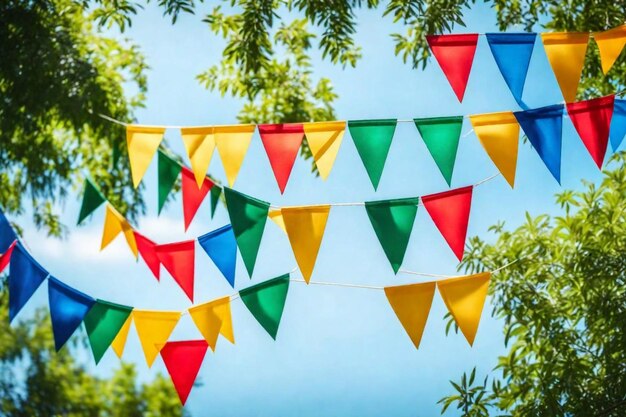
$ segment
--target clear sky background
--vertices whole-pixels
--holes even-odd
[[[236,346],[221,338],[215,353],[208,352],[198,378],[202,385],[193,389],[186,406],[193,416],[438,416],[437,400],[452,391],[448,381],[477,366],[481,377],[496,365],[498,355],[504,352],[501,324],[489,316],[491,308],[486,306],[473,349],[460,334],[445,337],[444,304],[437,293],[419,350],[415,350],[381,291],[291,284],[277,340],[272,340],[238,299],[232,305]],[[464,102],[460,105],[435,60],[424,70],[412,68],[393,54],[394,46],[389,34],[401,30],[379,11],[359,11],[356,40],[363,48],[363,57],[356,69],[334,66],[313,52],[315,77],[330,77],[339,97],[334,106],[339,119],[398,118],[462,115],[518,109],[498,70],[484,37],[480,39]],[[123,35],[140,45],[150,65],[146,108],[137,112],[139,124],[205,125],[234,123],[242,103],[204,90],[194,77],[220,59],[223,42],[212,35],[200,18],[213,5],[204,5],[196,16],[183,15],[173,27],[155,6],[149,6],[134,19],[132,28]],[[285,195],[281,196],[256,132],[234,188],[277,205],[291,205],[359,201],[415,196],[447,190],[446,184],[412,123],[399,123],[378,191],[374,191],[347,131],[331,176],[325,182],[310,175],[310,162],[297,158]],[[30,224],[24,236],[33,254],[54,276],[92,296],[145,309],[186,309],[190,302],[164,269],[159,284],[142,261],[135,262],[122,237],[99,253],[104,210],[100,209],[84,227],[71,227],[67,240],[50,239]],[[558,212],[553,195],[564,188],[579,188],[581,178],[597,181],[601,176],[566,117],[563,132],[562,187],[558,185],[529,144],[521,144],[515,191],[500,177],[475,189],[468,234],[493,241],[486,228],[502,219],[510,230],[523,222],[526,211],[533,215]],[[379,285],[391,285],[427,281],[416,276],[394,275],[362,207],[337,207],[332,209],[312,280]],[[180,196],[158,218],[156,157],[145,177],[148,212],[135,227],[160,244],[193,238],[230,222],[222,205],[210,220],[208,197],[185,235]],[[403,267],[410,270],[442,274],[456,274],[457,261],[425,211],[420,207]],[[237,267],[237,290],[289,271],[296,265],[286,236],[268,220],[253,279],[249,280],[239,257]],[[529,69],[524,98],[531,108],[563,101],[538,38]],[[497,172],[473,133],[461,138],[452,187],[470,185]],[[234,292],[197,244],[195,301],[199,303]],[[131,330],[123,359],[136,363],[143,381],[165,370],[160,358],[148,370],[135,331]],[[481,5],[466,14],[467,28],[456,31],[482,33],[496,30],[494,11]],[[109,350],[97,368],[88,350],[76,352],[96,374],[109,375],[118,365],[118,358]],[[170,340],[182,340],[202,338],[189,317],[184,315]],[[63,208],[64,221],[71,226],[77,220],[81,190],[77,190]],[[45,284],[35,295],[21,316],[48,302]],[[184,155],[178,131],[167,131],[168,146]],[[226,182],[220,159],[215,156],[209,172]],[[463,135],[472,129],[465,119]],[[29,225],[27,218],[17,220]]]

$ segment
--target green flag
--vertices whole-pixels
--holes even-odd
[[[449,186],[450,186],[462,127],[463,120],[463,116],[455,116],[451,117],[445,117],[414,119],[415,124],[430,153]]]
[[[158,214],[160,214],[169,194],[173,187],[181,171],[181,166],[164,152],[159,149],[158,154]]]
[[[382,119],[378,120],[368,120],[348,121],[348,126],[351,136],[375,190],[377,189],[391,144],[397,123],[396,119]]]
[[[79,224],[94,211],[107,200],[105,198],[89,179],[86,179],[84,193],[78,220],[77,224]]]
[[[239,291],[240,296],[243,302],[254,317],[275,341],[289,286],[289,274],[285,274]]]
[[[91,347],[96,363],[98,363],[132,312],[132,307],[120,305],[101,300],[97,300],[85,317],[84,321]]]
[[[213,186],[210,190],[210,204],[211,218],[213,218],[216,210],[217,204],[221,195],[222,191],[222,188],[218,186]]]
[[[225,198],[231,224],[242,257],[250,278],[252,275],[253,271],[268,215],[270,204],[238,192],[225,186],[224,188]]]
[[[378,201],[364,203],[366,210],[371,223],[381,245],[395,273],[399,270],[403,261],[415,219],[419,202],[419,197],[410,198]]]

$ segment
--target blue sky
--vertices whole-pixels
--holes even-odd
[[[445,337],[444,305],[437,294],[419,351],[414,348],[388,304],[382,291],[314,286],[292,282],[276,342],[271,339],[238,300],[232,306],[236,346],[221,338],[215,353],[208,352],[198,379],[203,385],[193,389],[186,406],[193,416],[310,416],[329,415],[380,416],[438,416],[437,400],[452,391],[448,381],[477,366],[480,374],[491,371],[503,349],[501,325],[489,316],[490,306],[486,306],[473,349],[460,334]],[[363,58],[355,69],[334,66],[313,53],[315,76],[330,78],[339,96],[334,108],[341,119],[449,116],[518,109],[498,70],[484,38],[480,39],[464,102],[460,105],[435,61],[424,70],[412,68],[393,54],[394,46],[389,34],[400,30],[378,11],[360,11],[356,40],[363,48]],[[147,106],[136,114],[141,124],[202,125],[235,123],[241,102],[203,90],[194,77],[219,60],[223,43],[211,35],[199,16],[182,16],[174,27],[151,5],[134,19],[132,28],[124,35],[140,45],[149,62]],[[256,133],[236,184],[236,189],[277,205],[292,205],[371,200],[422,195],[448,189],[412,123],[398,125],[378,192],[374,192],[348,133],[345,137],[333,170],[327,182],[310,175],[310,161],[297,159],[285,195],[280,195],[260,141]],[[164,270],[159,284],[142,262],[135,262],[121,237],[103,252],[99,250],[104,211],[100,209],[84,227],[73,227],[67,240],[48,239],[31,225],[24,236],[35,257],[57,278],[93,296],[146,309],[186,309],[190,302]],[[313,280],[378,285],[390,285],[426,281],[418,277],[393,274],[362,207],[333,207],[314,273]],[[557,213],[553,195],[562,189],[527,143],[520,150],[515,191],[500,177],[475,189],[468,233],[492,240],[486,229],[500,219],[511,229],[523,222],[524,214]],[[186,235],[183,230],[180,196],[157,218],[156,166],[154,162],[145,177],[148,214],[136,225],[139,231],[161,243],[192,238],[229,223],[225,208],[220,206],[214,220],[210,220],[208,198]],[[456,274],[457,261],[424,210],[420,207],[403,267],[411,270],[443,274]],[[238,259],[237,289],[285,273],[296,265],[285,235],[268,222],[252,282]],[[580,178],[597,181],[601,176],[566,117],[563,130],[562,188],[580,188]],[[539,40],[531,61],[524,97],[530,108],[561,102],[562,98]],[[461,138],[452,187],[472,184],[497,172],[473,134]],[[233,293],[231,288],[197,245],[195,299],[200,302]],[[134,328],[129,336],[124,359],[136,363],[143,380],[165,369],[160,359],[148,370]],[[467,13],[465,33],[495,31],[495,13],[482,5]],[[118,358],[109,351],[98,367],[93,366],[90,351],[77,352],[97,374],[107,375],[117,366]],[[180,340],[201,338],[188,316],[184,316],[170,339]],[[79,189],[63,208],[65,223],[73,225],[78,214]],[[46,303],[45,285],[38,291],[23,314]],[[167,131],[169,147],[184,154],[177,131]],[[215,156],[209,172],[225,180],[220,160]],[[465,119],[463,135],[472,129]]]

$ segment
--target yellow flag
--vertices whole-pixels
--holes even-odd
[[[626,24],[606,31],[594,33],[593,36],[598,46],[600,54],[602,67],[604,74],[608,73],[620,54],[626,44]]]
[[[283,217],[282,218],[282,213],[280,209],[275,209],[277,210],[271,210],[268,212],[268,216],[283,232],[287,233]]]
[[[192,170],[199,188],[201,188],[207,173],[213,154],[215,148],[214,127],[194,127],[192,128],[181,128],[181,134],[184,145],[191,164]]]
[[[136,259],[138,255],[138,251],[133,229],[124,217],[114,208],[108,204],[106,206],[105,218],[101,245],[101,251],[121,233],[123,233],[129,247]]]
[[[230,302],[230,297],[226,296],[189,309],[189,312],[195,324],[213,351],[215,350],[218,335],[221,334],[234,345],[234,336],[231,313]]]
[[[589,35],[588,33],[567,33],[541,33],[545,51],[563,95],[566,102],[574,102],[585,59]]]
[[[167,341],[179,320],[181,313],[177,312],[137,310],[133,310],[132,314],[136,330],[141,343],[148,366],[151,367],[162,347]]]
[[[127,319],[124,324],[120,329],[111,344],[112,349],[121,360],[128,335],[130,327],[132,320],[132,313]]]
[[[166,128],[156,127],[150,127],[129,125],[126,130],[128,151],[133,182],[135,188],[139,185],[148,167],[162,140]]]
[[[215,142],[222,161],[227,178],[230,186],[233,186],[237,177],[245,156],[248,149],[255,129],[255,125],[249,124],[245,125],[214,126]]]
[[[484,305],[488,290],[491,275],[490,271],[477,274],[438,281],[437,286],[446,306],[460,329],[471,346],[473,344],[478,327]]]
[[[512,111],[477,115],[469,116],[475,133],[488,155],[513,189],[515,179],[519,140],[519,125]]]
[[[319,206],[307,206],[282,208],[281,211],[287,234],[299,268],[306,282],[308,283],[313,272],[314,267],[324,233],[330,209],[330,205],[321,205]]]
[[[388,300],[396,315],[417,349],[419,347],[425,326],[431,307],[436,285],[435,281],[424,283],[387,287],[384,288],[385,293]]]
[[[321,178],[325,180],[328,176],[333,166],[343,138],[345,129],[345,121],[337,121],[333,122],[327,122],[305,123],[303,125],[306,137]]]

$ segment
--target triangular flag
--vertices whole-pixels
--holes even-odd
[[[136,330],[142,346],[148,367],[151,367],[159,352],[169,337],[179,321],[181,314],[180,312],[154,311],[139,310],[134,309],[132,313],[132,317],[135,324]]]
[[[11,256],[14,248],[18,241],[14,241],[4,253],[0,254],[0,273],[4,272],[3,271],[10,262]]]
[[[544,46],[545,52],[549,61],[566,102],[571,102],[575,101],[578,86],[583,69],[588,42],[589,37],[589,33],[567,33],[542,33],[541,35]]]
[[[248,125],[214,126],[214,133],[216,145],[221,158],[229,185],[232,187],[235,182],[251,141],[255,129],[255,125],[249,124]]]
[[[85,187],[79,217],[77,224],[79,224],[94,211],[107,200],[104,197],[100,192],[93,184],[88,178],[85,182]]]
[[[440,117],[434,118],[414,119],[415,124],[430,153],[447,183],[450,186],[454,167],[463,120],[463,116],[455,116],[453,117]]]
[[[259,133],[279,188],[283,194],[304,136],[304,132],[302,124],[266,124],[264,125],[258,125]]]
[[[235,277],[235,272],[237,252],[237,242],[231,225],[227,225],[198,237],[198,241],[207,254],[229,283],[234,289]]]
[[[222,188],[214,185],[215,186],[211,187],[210,194],[210,203],[211,219],[213,219],[216,209],[218,203],[222,192]]]
[[[572,103],[568,103],[566,107],[571,121],[597,166],[601,169],[607,149],[615,96],[611,95],[594,99]]]
[[[181,172],[182,184],[183,216],[184,214],[185,231],[187,230],[196,213],[204,199],[214,185],[214,184],[209,178],[205,177],[201,187],[199,189],[192,173],[188,168],[183,167]]]
[[[128,335],[131,323],[132,323],[132,313],[127,319],[112,342],[111,343],[111,347],[120,360],[122,357]]]
[[[220,333],[229,341],[234,344],[234,335],[232,321],[230,302],[230,297],[227,296],[190,308],[189,313],[197,327],[213,351],[215,350],[218,337]]]
[[[289,286],[289,273],[284,275],[268,280],[239,291],[240,296],[243,302],[251,313],[255,318],[275,341]]]
[[[287,233],[286,228],[282,214],[281,210],[280,209],[276,209],[274,210],[270,210],[268,214],[268,216],[285,234]]]
[[[130,161],[131,170],[134,187],[137,188],[143,177],[149,165],[163,138],[165,128],[157,127],[136,126],[130,125],[126,127],[127,138],[128,154]]]
[[[80,325],[86,315],[95,302],[93,298],[71,287],[52,277],[48,278],[48,288],[50,315],[54,337],[55,345],[55,349],[59,351]]]
[[[322,179],[326,180],[334,164],[344,135],[346,123],[345,121],[335,121],[333,122],[324,122],[304,123],[303,126],[307,141],[317,167],[319,173]]]
[[[84,318],[84,322],[91,348],[96,364],[98,364],[106,351],[127,321],[132,311],[132,307],[125,306],[108,302],[103,300],[96,300],[96,302]]]
[[[384,251],[395,273],[397,273],[400,268],[404,258],[414,223],[419,203],[419,197],[412,198],[365,202],[365,208],[373,228]]]
[[[610,132],[611,148],[616,152],[626,135],[626,99],[615,99],[613,114],[612,118]]]
[[[9,247],[17,238],[17,235],[5,216],[2,210],[0,210],[0,253],[4,253]]]
[[[535,109],[516,112],[514,114],[519,124],[532,145],[556,180],[560,183],[561,159],[562,137],[562,123],[563,105],[559,104]]]
[[[530,61],[535,43],[536,33],[487,33],[486,37],[493,56],[500,71],[505,81],[517,103],[524,107],[522,100],[522,95]]]
[[[330,209],[330,205],[287,207],[281,209],[282,215],[285,225],[287,234],[298,265],[305,281],[308,283],[313,272],[316,260],[322,241]]]
[[[166,367],[183,406],[184,405],[193,386],[205,356],[207,349],[207,342],[203,340],[195,340],[191,341],[181,341],[167,342],[160,353]]]
[[[382,119],[380,120],[367,120],[349,121],[348,125],[351,136],[374,188],[376,190],[378,186],[392,141],[397,123],[396,119]]]
[[[384,288],[385,294],[389,302],[400,322],[411,339],[416,348],[419,348],[421,340],[431,307],[436,285],[435,281],[423,283],[388,287]]]
[[[460,262],[463,257],[471,206],[473,186],[465,187],[426,196],[421,198],[423,204],[436,226]]]
[[[475,115],[469,116],[473,129],[481,144],[492,161],[502,174],[512,188],[514,187],[518,154],[519,140],[519,126],[513,112],[504,112]]]
[[[156,248],[157,244],[139,233],[135,231],[134,233],[135,239],[139,253],[148,267],[158,281],[160,278],[160,262],[156,252]]]
[[[190,300],[193,302],[194,290],[195,245],[195,240],[190,240],[181,242],[158,245],[155,248],[156,254],[160,262],[183,290]]]
[[[626,44],[626,24],[614,28],[606,31],[593,33],[593,37],[598,46],[600,54],[603,73],[607,74],[620,55]]]
[[[250,278],[252,275],[265,226],[270,205],[266,202],[254,198],[238,192],[230,188],[224,187],[225,198],[230,220],[237,242],[238,247]]]
[[[182,169],[180,164],[175,161],[163,151],[159,150],[158,153],[158,214],[160,214],[175,183]]]
[[[471,346],[473,345],[487,294],[491,275],[490,271],[477,274],[455,278],[437,281],[437,286],[446,306],[460,329]]]
[[[462,102],[471,70],[475,53],[478,38],[478,34],[450,34],[446,35],[427,35],[426,38],[430,48],[460,102]]]
[[[110,205],[106,204],[106,208],[105,217],[101,247],[101,251],[121,233],[123,233],[129,247],[136,259],[138,255],[138,251],[133,229],[124,217],[114,208]]]
[[[9,294],[9,320],[11,322],[31,297],[48,275],[48,272],[32,258],[30,254],[28,254],[19,242],[13,249],[10,260],[10,265],[8,282]]]
[[[206,176],[213,154],[215,148],[214,127],[194,127],[192,128],[181,128],[181,134],[183,143],[190,161],[191,165],[197,184],[198,188],[200,188]]]

